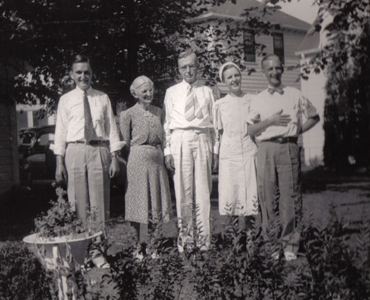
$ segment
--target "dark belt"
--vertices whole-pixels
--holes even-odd
[[[89,142],[81,141],[67,142],[68,146],[70,144],[84,144],[93,146],[97,146],[101,145],[103,146],[107,146],[109,145],[109,141],[103,140],[93,140]]]
[[[158,143],[145,143],[143,144],[132,145],[131,147],[135,147],[146,146],[151,146],[156,147],[162,144]]]
[[[270,142],[282,144],[291,143],[297,143],[298,139],[297,137],[280,137],[276,138],[272,138],[268,140],[264,140],[260,142]]]

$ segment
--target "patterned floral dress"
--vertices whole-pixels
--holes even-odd
[[[128,184],[125,199],[125,220],[145,224],[149,223],[150,216],[155,222],[162,218],[164,222],[169,220],[171,198],[167,171],[164,165],[164,158],[162,149],[162,145],[164,133],[163,128],[164,113],[160,108],[150,105],[148,111],[143,110],[138,103],[134,107],[120,113],[120,129],[125,142],[129,148],[129,154],[127,166],[127,172]]]
[[[257,214],[257,202],[256,161],[257,147],[255,143],[246,132],[246,124],[250,103],[252,99],[250,95],[246,94],[241,97],[232,96],[229,94],[215,103],[215,118],[214,122],[216,134],[220,141],[219,162],[219,211],[220,215],[252,215]]]

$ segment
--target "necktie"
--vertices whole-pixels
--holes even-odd
[[[84,131],[86,142],[89,143],[95,136],[95,132],[92,119],[90,107],[88,100],[86,91],[84,91],[84,116],[85,122],[84,127]]]
[[[186,99],[185,112],[185,116],[186,120],[191,121],[196,117],[199,119],[203,118],[203,115],[201,110],[193,88],[193,86],[189,85]]]
[[[268,91],[271,95],[275,93],[273,92],[276,92],[280,94],[281,96],[284,92],[283,89],[279,88],[268,88]]]

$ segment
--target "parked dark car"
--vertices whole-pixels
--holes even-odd
[[[29,128],[19,130],[19,160],[21,180],[27,181],[31,186],[34,180],[55,180],[56,162],[56,157],[52,149],[52,145],[54,144],[54,139],[55,125],[50,125],[46,126]],[[126,161],[123,157],[119,157],[120,171],[118,177],[113,180],[111,184],[120,188],[124,192],[126,181]]]
[[[27,128],[19,130],[19,144],[18,148],[19,154],[19,159],[22,160],[32,155],[45,153],[45,148],[48,144],[50,140],[54,142],[55,125],[47,125],[47,126]]]
[[[50,145],[54,143],[54,139],[55,125],[47,125],[49,126],[36,127],[21,129],[19,132],[19,145],[18,147],[19,155],[20,175],[22,180],[49,179],[54,179],[55,175],[55,168],[56,164],[54,152],[50,149]]]

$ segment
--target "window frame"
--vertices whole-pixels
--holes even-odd
[[[255,33],[253,30],[249,29],[244,29],[242,30],[243,44],[243,60],[246,62],[256,62],[256,53],[255,44],[256,46],[255,37]],[[251,42],[246,43],[246,37],[247,33],[251,40],[253,41]],[[253,49],[253,53],[252,51]]]
[[[285,52],[284,37],[283,33],[278,33],[276,32],[272,34],[273,38],[273,53],[279,57],[283,65],[285,62]],[[283,47],[277,47],[277,44],[279,38],[281,41],[281,46]]]

